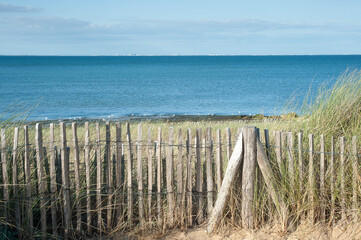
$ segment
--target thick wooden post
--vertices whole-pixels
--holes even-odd
[[[207,184],[207,209],[208,215],[210,215],[213,209],[214,191],[213,181],[212,160],[212,142],[211,129],[209,126],[206,130],[206,149],[205,147],[206,153],[206,164]]]
[[[20,206],[19,196],[18,181],[18,163],[17,159],[18,155],[17,153],[18,147],[18,139],[19,131],[18,127],[15,127],[14,132],[14,138],[12,154],[13,160],[13,166],[12,177],[14,202],[15,214],[15,220],[17,229],[20,229],[21,225]]]
[[[167,188],[167,192],[168,212],[168,223],[171,228],[174,224],[174,211],[175,207],[174,196],[173,178],[174,173],[173,166],[174,168],[173,157],[173,127],[169,128],[169,137],[168,146],[166,167],[167,171],[166,170]]]
[[[246,127],[244,131],[245,133],[245,154],[243,166],[242,181],[242,226],[248,229],[254,229],[254,214],[253,210],[254,190],[255,177],[257,150],[256,140],[257,140],[255,127]]]
[[[79,153],[79,149],[77,131],[77,123],[73,121],[72,125],[73,145],[74,168],[75,184],[75,189],[76,201],[75,199],[76,205],[76,231],[79,232],[81,231],[81,221],[82,223],[81,216],[81,202],[80,193],[81,189],[80,176],[80,171],[79,164],[80,166]]]
[[[86,194],[87,194],[86,198],[86,202],[87,228],[87,233],[91,233],[92,220],[91,209],[91,188],[90,167],[90,139],[89,126],[89,122],[85,122],[84,125],[84,130],[85,134],[84,139],[84,156],[85,170],[86,190]]]
[[[54,138],[54,123],[50,123],[49,142],[49,149],[50,169],[50,182],[51,202],[51,208],[52,228],[53,234],[54,236],[58,236],[57,225],[57,202],[56,200],[58,196],[57,195],[57,189],[56,170],[55,163],[56,159],[56,155],[54,143],[55,139]]]
[[[97,219],[97,226],[100,233],[102,232],[103,225],[102,212],[102,161],[101,152],[100,131],[100,127],[98,121],[96,124],[96,175],[96,199]]]
[[[143,191],[143,171],[142,152],[142,126],[140,123],[138,126],[138,131],[137,150],[137,172],[138,192],[138,196],[139,200],[138,202],[139,212],[139,216],[141,227],[143,227],[145,219],[144,218],[144,210]]]
[[[229,161],[221,187],[219,191],[215,206],[210,216],[207,228],[207,233],[213,233],[213,232],[219,223],[223,214],[226,204],[230,194],[230,190],[232,186],[236,176],[242,164],[243,156],[243,137],[242,132],[238,137],[235,148]]]
[[[28,126],[24,126],[24,165],[25,177],[26,191],[25,195],[27,200],[26,209],[26,214],[27,218],[24,220],[27,221],[28,227],[28,234],[31,238],[32,237],[34,232],[33,225],[33,213],[32,209],[33,203],[32,195],[31,180],[31,167],[30,158],[29,153],[30,155],[29,146],[29,141]]]
[[[61,160],[62,182],[62,188],[64,205],[63,209],[64,215],[64,224],[65,222],[64,234],[65,238],[69,238],[70,230],[72,229],[71,218],[71,207],[70,196],[69,175],[69,159],[67,151],[66,130],[66,126],[64,122],[60,122],[60,131],[61,153]]]
[[[46,235],[47,228],[46,213],[46,198],[45,200],[46,194],[46,181],[43,166],[43,161],[44,161],[43,157],[42,136],[42,127],[41,123],[37,123],[36,126],[36,150],[37,168],[38,186],[38,190],[40,197],[40,210],[41,224],[42,236],[45,237]]]
[[[128,147],[127,158],[128,156],[127,163],[127,210],[128,221],[131,226],[133,219],[133,198],[132,179],[132,153],[132,146],[130,130],[130,125],[127,121],[126,126],[126,130]]]
[[[198,200],[197,207],[197,216],[196,214],[197,219],[197,223],[200,224],[204,221],[203,212],[203,204],[204,206],[203,199],[203,176],[202,167],[201,146],[201,140],[200,142],[201,136],[201,129],[198,128],[196,131],[195,141],[196,167],[196,186],[197,202]]]

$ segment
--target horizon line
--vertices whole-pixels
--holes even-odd
[[[32,57],[30,56],[39,57],[122,57],[126,56],[133,57],[147,57],[162,56],[166,57],[179,56],[360,56],[361,54],[361,53],[358,53],[354,54],[158,54],[118,54],[110,55],[111,54],[104,55],[100,54],[98,55],[94,54],[86,55],[66,55],[68,54],[62,55],[57,55],[29,54],[0,54],[1,57],[12,56],[16,57],[17,56],[27,56]]]

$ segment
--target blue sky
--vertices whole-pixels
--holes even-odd
[[[175,1],[169,0],[72,0],[53,1],[49,0],[0,0],[0,55],[115,55],[119,54],[160,55],[180,54],[184,55],[201,54],[225,54],[254,55],[275,54],[361,54],[361,1],[357,0],[316,0],[287,0],[220,1],[190,0]]]

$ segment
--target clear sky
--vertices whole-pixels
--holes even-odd
[[[233,54],[246,55],[255,54],[259,55],[270,54],[361,54],[361,0],[222,0],[102,0],[57,0],[0,0],[0,55],[115,55],[119,54],[160,55],[180,54],[184,55],[201,54]]]

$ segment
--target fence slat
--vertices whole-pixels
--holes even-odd
[[[208,216],[210,215],[213,209],[214,193],[213,179],[212,164],[212,140],[211,129],[209,126],[206,130],[206,149],[205,147],[206,153],[206,165],[207,185],[207,208]]]
[[[103,225],[102,212],[102,161],[101,152],[100,127],[98,121],[96,124],[96,180],[96,199],[97,219],[97,226],[100,233],[102,232]]]
[[[325,146],[324,135],[321,135],[320,138],[320,200],[321,204],[320,208],[321,214],[321,222],[324,223],[326,218],[326,211],[325,206],[326,202],[325,187]]]
[[[314,219],[314,205],[315,207],[314,200],[314,194],[315,186],[313,173],[314,171],[313,161],[314,143],[314,139],[313,134],[309,134],[309,201],[310,205],[309,212],[309,218],[313,223]]]
[[[156,150],[157,162],[157,216],[158,214],[157,221],[158,227],[160,227],[162,223],[162,219],[161,204],[162,206],[161,199],[161,179],[162,165],[161,167],[162,158],[161,153],[162,153],[161,149],[162,133],[162,128],[160,127],[158,127],[158,133]]]
[[[28,126],[24,126],[24,165],[25,177],[26,191],[25,195],[28,200],[27,199],[26,210],[26,216],[24,220],[27,225],[28,223],[28,234],[31,239],[32,237],[34,232],[33,225],[33,207],[32,209],[33,203],[32,193],[31,182],[31,167],[30,158],[29,153],[30,155],[29,148],[29,139]]]
[[[275,133],[276,149],[276,157],[279,169],[279,170],[283,175],[283,171],[282,156],[282,133],[280,131],[276,131]]]
[[[152,144],[151,138],[152,136],[151,132],[151,128],[149,125],[148,129],[148,133],[147,150],[148,168],[148,221],[151,222],[152,222],[152,203],[153,185],[153,166],[152,149],[153,145]]]
[[[46,181],[43,166],[43,161],[44,161],[43,157],[42,136],[42,127],[41,123],[37,123],[36,126],[36,150],[37,168],[38,186],[38,190],[40,197],[40,208],[41,226],[42,236],[45,237],[46,235],[47,228],[46,213],[46,199],[45,201],[46,193]]]
[[[85,168],[86,192],[87,196],[86,197],[86,203],[87,227],[87,231],[90,235],[91,231],[92,224],[91,205],[91,188],[90,167],[90,139],[89,126],[89,122],[85,122],[84,125],[84,158]]]
[[[127,219],[129,224],[132,225],[133,219],[133,198],[132,179],[132,146],[130,130],[130,125],[128,121],[126,124],[127,144],[128,142],[127,157],[128,157],[127,162],[127,213],[128,219]]]
[[[188,225],[191,226],[193,225],[193,218],[192,211],[193,207],[192,198],[192,156],[193,150],[191,145],[192,134],[191,129],[188,129],[187,136],[187,151],[188,155],[187,168],[187,192],[186,190],[187,198],[187,211],[188,221]]]
[[[340,140],[340,166],[341,192],[341,212],[342,220],[346,220],[346,199],[345,180],[345,163],[346,159],[345,152],[345,137],[341,137]]]
[[[49,150],[50,170],[50,183],[51,203],[51,209],[52,227],[52,231],[54,236],[58,236],[57,225],[57,200],[56,202],[57,196],[57,190],[56,169],[55,163],[56,159],[56,156],[54,142],[54,123],[50,123],[49,142]]]
[[[303,132],[299,132],[298,135],[298,169],[298,174],[300,187],[300,191],[302,194],[303,184],[303,150]]]
[[[269,131],[268,129],[264,129],[265,146],[266,150],[266,155],[268,159],[270,156],[270,142]]]
[[[80,232],[81,230],[81,202],[80,194],[81,188],[80,178],[79,159],[79,149],[77,131],[77,123],[73,121],[72,125],[73,145],[74,168],[75,185],[76,205],[76,231]]]
[[[229,161],[232,153],[231,151],[232,151],[231,133],[230,127],[229,129],[227,126],[226,131],[226,142],[227,148],[226,146],[227,156],[227,161]]]
[[[359,178],[358,171],[358,162],[357,143],[357,138],[358,137],[354,136],[352,138],[352,152],[353,156],[352,163],[352,170],[353,168],[352,175],[353,176],[352,179],[353,179],[352,186],[352,193],[353,191],[352,198],[352,217],[354,222],[356,223],[358,220],[358,199],[357,190],[358,176]]]
[[[6,139],[6,133],[5,129],[1,129],[1,151],[2,171],[3,180],[4,188],[3,186],[4,205],[5,210],[4,212],[5,220],[7,221],[9,216],[8,215],[10,198],[9,193],[9,187],[8,189],[9,182],[8,169],[7,162],[7,158]]]
[[[197,213],[196,217],[197,219],[197,223],[200,224],[204,221],[203,216],[203,179],[202,164],[201,151],[201,140],[200,142],[201,136],[201,129],[198,128],[196,131],[195,140],[195,144],[196,164],[195,168],[196,172],[196,180],[197,208]]]
[[[335,137],[331,136],[330,145],[330,183],[331,199],[331,203],[330,218],[330,222],[333,226],[334,225],[335,219],[335,191],[334,168],[334,148],[335,150],[334,143],[334,138]]]
[[[115,164],[116,169],[115,173],[116,181],[116,193],[117,191],[116,200],[116,225],[120,225],[123,219],[122,209],[123,199],[123,193],[122,195],[123,189],[123,178],[124,166],[122,156],[122,150],[123,152],[121,141],[121,123],[117,121],[116,126],[116,149]]]
[[[18,146],[19,128],[15,126],[14,133],[14,138],[12,154],[13,160],[13,169],[12,173],[13,193],[15,200],[14,198],[15,218],[16,226],[19,230],[21,226],[20,206],[19,196],[18,181],[18,160],[17,162],[18,154],[17,155]],[[20,234],[21,236],[21,232],[19,232]]]
[[[105,149],[106,175],[107,195],[107,228],[109,232],[112,228],[112,213],[113,207],[112,202],[113,194],[113,190],[112,161],[112,157],[110,144],[111,138],[110,122],[108,120],[105,125],[106,129],[106,136]]]
[[[184,193],[183,186],[183,154],[182,150],[183,152],[182,144],[183,146],[182,132],[181,128],[179,128],[178,133],[178,147],[177,166],[177,203],[179,210],[179,215],[180,219],[181,227],[183,227],[184,219],[184,208],[183,197]]]
[[[221,130],[219,129],[217,129],[216,136],[216,179],[217,191],[219,192],[220,189],[222,184],[223,175],[223,171],[222,152],[222,147],[221,134]]]
[[[174,223],[174,210],[175,206],[174,197],[173,177],[174,169],[173,171],[174,166],[173,159],[173,135],[174,131],[172,127],[170,127],[169,130],[169,136],[168,147],[166,163],[166,172],[167,192],[168,212],[168,223],[170,227],[173,227]]]
[[[288,148],[287,150],[288,154],[288,171],[292,188],[293,188],[295,181],[294,183],[295,177],[294,178],[295,174],[294,160],[293,149],[293,136],[292,132],[289,132],[287,135],[288,144],[287,142]]]
[[[66,130],[66,125],[64,122],[60,122],[60,131],[61,153],[61,165],[62,187],[63,199],[64,203],[63,207],[64,217],[64,222],[65,226],[64,231],[64,235],[66,239],[69,238],[70,230],[72,229],[71,218],[72,215],[71,210],[70,194],[69,175],[69,157],[67,149]]]
[[[141,225],[142,228],[144,225],[144,210],[143,191],[143,172],[142,153],[142,126],[140,123],[138,126],[138,130],[137,149],[137,174],[138,190],[138,194],[139,202],[138,200],[139,213],[139,217]]]

